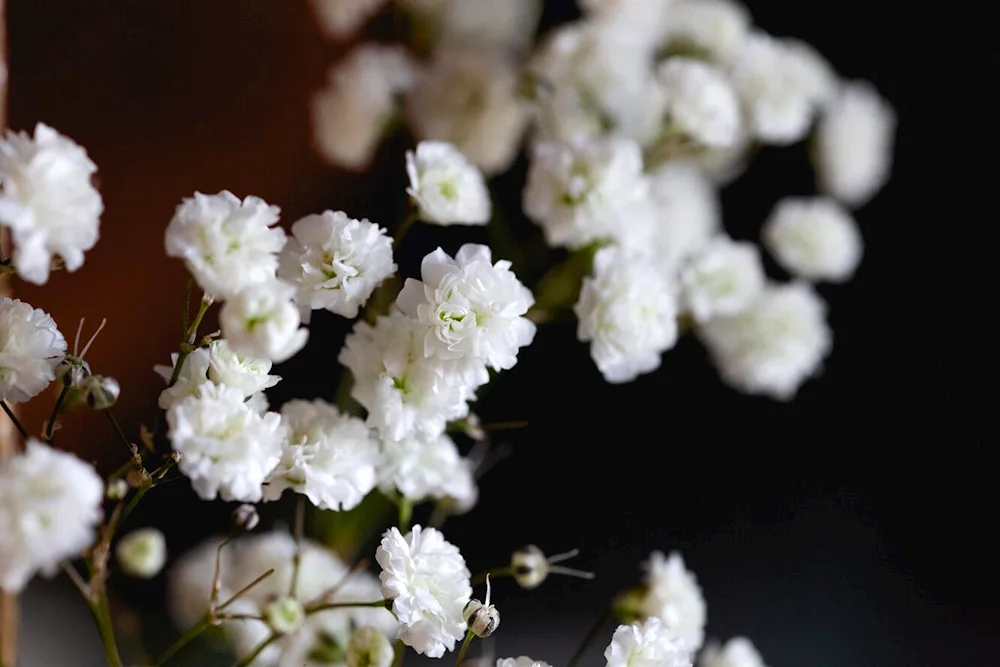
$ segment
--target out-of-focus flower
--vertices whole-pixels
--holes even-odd
[[[833,199],[789,197],[778,202],[762,229],[762,238],[769,251],[786,270],[800,278],[819,281],[844,282],[853,275],[862,257],[863,241],[853,217]]]
[[[646,617],[658,619],[671,634],[680,638],[687,650],[694,652],[700,648],[704,640],[704,629],[706,621],[706,607],[702,592],[693,573],[687,570],[680,554],[672,552],[668,558],[662,552],[654,552],[646,564],[646,591],[642,609]]]
[[[670,4],[668,12],[666,46],[668,50],[682,52],[694,50],[695,54],[703,56],[714,62],[727,63],[739,52],[751,28],[751,14],[743,4],[730,0],[676,0]]]
[[[380,11],[386,0],[312,0],[311,3],[321,29],[325,35],[333,39],[343,39],[349,37],[366,23],[373,16]]]
[[[54,379],[57,368],[66,355],[67,343],[51,316],[41,310],[19,300],[0,296],[0,400],[13,404],[26,401],[41,393]]]
[[[301,320],[299,309],[293,301],[295,288],[274,278],[269,282],[244,290],[225,302],[219,314],[219,320],[223,335],[235,353],[279,363],[285,361],[302,349],[308,338],[308,329],[300,328]]]
[[[652,230],[651,254],[666,266],[677,268],[682,260],[705,245],[721,228],[721,211],[716,190],[698,169],[688,164],[669,163],[649,174],[651,198],[655,208],[655,223]]]
[[[659,77],[666,91],[668,132],[679,133],[698,144],[709,147],[726,148],[734,146],[740,138],[741,124],[739,101],[732,87],[722,73],[707,63],[690,58],[675,57],[667,60],[659,67]]]
[[[116,554],[117,560],[123,571],[130,576],[143,579],[151,579],[160,573],[167,559],[167,552],[166,541],[163,533],[154,528],[144,528],[129,533],[120,539],[116,548]]]
[[[670,628],[657,618],[650,618],[643,622],[630,625],[622,625],[617,628],[610,643],[605,652],[607,667],[692,667],[692,650],[688,648],[683,640],[671,632]]]
[[[415,503],[430,499],[451,499],[459,508],[475,504],[478,494],[471,462],[462,458],[453,440],[444,433],[436,438],[426,439],[409,438],[401,441],[384,441],[382,445],[382,456],[379,468],[379,487],[387,493],[396,492]]]
[[[721,646],[714,644],[707,645],[699,657],[698,667],[766,667],[760,654],[749,639],[742,637],[734,637]]]
[[[489,192],[482,174],[456,147],[446,142],[434,141],[421,141],[415,151],[407,151],[406,164],[409,181],[408,192],[418,205],[421,218],[427,222],[444,226],[459,224],[468,225],[486,225],[491,217],[492,209]]]
[[[752,243],[735,241],[723,235],[719,235],[692,255],[681,269],[680,276],[681,292],[685,307],[690,311],[696,321],[703,322],[720,315],[733,315],[748,307],[764,287],[766,278],[757,246]]]

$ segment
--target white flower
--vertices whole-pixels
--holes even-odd
[[[535,301],[532,295],[510,269],[510,261],[500,260],[493,263],[489,246],[465,243],[452,259],[440,247],[424,257],[421,266],[421,280],[408,279],[397,298],[397,304],[402,312],[417,319],[428,328],[425,338],[424,354],[450,360],[464,360],[485,364],[497,371],[511,368],[516,364],[518,349],[532,342],[536,328],[534,324],[524,316]]]
[[[644,622],[618,626],[609,645],[604,654],[608,667],[692,667],[692,650],[664,624],[658,618],[650,618]]]
[[[667,27],[668,46],[691,47],[703,52],[713,61],[724,63],[729,61],[738,53],[750,31],[752,19],[749,12],[745,6],[732,0],[674,0],[668,11],[669,19]]]
[[[115,551],[118,562],[125,573],[133,577],[145,579],[153,578],[160,573],[167,559],[167,552],[166,541],[163,533],[154,528],[144,528],[130,532],[119,540]]]
[[[649,203],[649,183],[643,176],[642,150],[636,142],[622,139],[606,139],[569,142],[544,142],[536,145],[532,154],[528,180],[522,197],[525,214],[541,226],[550,245],[579,248],[596,241],[619,238],[631,245],[640,245],[634,239],[649,234],[648,221],[637,213]]]
[[[359,627],[352,635],[347,650],[346,663],[347,667],[390,667],[394,657],[393,647],[386,636],[376,628],[366,627]]]
[[[200,388],[208,379],[208,371],[210,363],[210,355],[208,350],[204,348],[198,348],[190,353],[185,359],[182,367],[174,385],[163,390],[158,399],[158,404],[161,409],[168,410],[176,403],[190,396],[197,396]],[[154,365],[154,371],[168,384],[179,359],[179,353],[171,353],[171,365]]]
[[[280,226],[273,226],[278,222],[280,209],[252,196],[241,200],[227,190],[214,195],[207,195],[197,192],[178,206],[165,234],[166,251],[169,256],[183,259],[188,269],[205,292],[216,297],[229,298],[243,290],[273,280],[277,267],[277,255],[285,241],[285,234]]]
[[[498,659],[496,663],[496,667],[550,667],[549,663],[542,661],[535,660],[532,658],[525,656],[507,658]]]
[[[492,206],[488,190],[482,174],[468,159],[451,144],[439,141],[421,141],[415,151],[406,151],[406,166],[409,182],[407,191],[418,205],[421,217],[424,221],[445,226],[456,224],[487,225],[492,213]]]
[[[332,165],[360,172],[368,167],[387,128],[399,109],[401,95],[413,83],[413,65],[403,48],[369,43],[357,47],[341,62],[329,68],[326,87],[315,94],[311,103],[312,124],[314,145],[322,158]]]
[[[396,272],[397,267],[393,260],[393,242],[384,229],[366,219],[356,220],[339,211],[326,211],[321,214],[307,216],[292,224],[292,233],[279,257],[278,277],[298,287],[296,298],[304,321],[308,323],[312,309],[325,309],[348,318],[354,318],[378,285]]]
[[[408,97],[407,110],[411,126],[418,139],[449,142],[489,176],[505,171],[516,157],[529,119],[529,108],[519,93],[520,76],[510,59],[502,53],[488,52],[478,47],[466,49],[438,49],[429,67],[424,70]],[[493,5],[514,4],[518,3],[496,3],[490,0]]]
[[[312,0],[311,3],[321,29],[326,36],[338,40],[348,37],[359,29],[373,16],[380,11],[386,0]]]
[[[381,453],[367,426],[359,419],[339,412],[336,407],[321,400],[310,401],[294,400],[284,404],[281,414],[289,434],[283,450],[282,460],[268,478],[264,495],[267,500],[276,500],[289,488],[304,495],[320,509],[349,510],[359,504],[376,483],[376,467]]]
[[[472,593],[469,570],[458,548],[446,541],[440,532],[432,528],[423,529],[418,524],[404,537],[396,527],[386,532],[376,553],[376,559],[382,569],[380,576],[383,595],[392,601],[392,610],[401,625],[398,638],[419,653],[436,658],[454,649],[456,641],[464,637],[466,626],[462,612]]]
[[[630,382],[639,375],[655,370],[661,363],[660,355],[676,343],[678,333],[676,320],[677,308],[675,289],[664,273],[646,257],[612,246],[598,251],[594,258],[592,275],[584,279],[579,298],[574,309],[579,321],[577,335],[582,342],[590,342],[591,355],[607,382],[618,383]]]
[[[50,575],[57,570],[60,561],[77,556],[95,540],[97,526],[101,520],[105,486],[93,466],[68,453],[53,449],[31,437],[25,444],[25,452],[12,454],[0,461],[0,580],[0,588],[17,594],[39,570]]]
[[[824,280],[843,283],[853,275],[862,257],[863,239],[851,214],[833,199],[789,197],[778,202],[762,230],[762,238],[769,251],[784,268],[798,277],[810,280]]]
[[[683,640],[685,648],[693,652],[698,650],[703,644],[706,619],[706,607],[702,592],[693,573],[687,570],[681,555],[675,552],[668,557],[657,551],[652,554],[646,566],[647,572],[646,580],[647,590],[643,606],[646,617],[659,619],[670,632]]]
[[[104,210],[101,196],[90,180],[97,168],[83,148],[45,124],[37,123],[33,138],[24,132],[17,133],[10,131],[0,140],[0,223],[10,228],[14,248],[13,261],[19,276],[30,283],[43,284],[47,282],[53,255],[60,257],[67,271],[74,271],[82,266],[85,252],[94,247],[99,237],[99,219]]]
[[[647,47],[655,46],[665,36],[665,32],[672,20],[673,0],[581,0],[580,5],[589,22],[597,25],[606,30],[632,36],[633,39]]]
[[[705,245],[721,228],[721,211],[717,192],[697,168],[686,164],[668,163],[649,175],[651,196],[656,210],[656,223],[653,230],[651,249],[654,256],[666,266],[675,267],[686,257]]]
[[[226,501],[258,502],[262,497],[261,484],[280,461],[282,444],[287,434],[279,416],[273,412],[261,416],[245,404],[243,393],[236,388],[205,383],[195,395],[177,402],[167,412],[170,439],[174,450],[182,456],[178,465],[181,472],[191,479],[194,490],[205,500],[212,500],[219,494]]]
[[[794,283],[767,287],[748,308],[735,316],[715,318],[706,323],[699,331],[724,381],[740,391],[751,394],[764,394],[779,400],[790,400],[803,382],[820,371],[823,358],[828,354],[832,345],[832,334],[825,320],[826,304],[808,285]]]
[[[57,367],[66,355],[67,343],[51,316],[19,300],[0,296],[0,400],[11,404],[27,401],[40,393],[53,381]]]
[[[821,190],[853,207],[862,206],[884,185],[890,173],[897,118],[894,110],[868,82],[850,82],[843,87],[839,94],[821,115],[815,135],[814,158]]]
[[[448,422],[465,417],[469,412],[468,401],[474,398],[473,389],[489,380],[484,367],[474,386],[469,382],[471,374],[452,364],[424,357],[424,348],[427,326],[398,312],[388,316],[380,316],[374,326],[358,320],[352,333],[348,335],[337,359],[351,371],[354,381],[350,395],[368,411],[368,422],[377,429],[383,438],[398,440],[410,437],[435,437],[443,433]]]
[[[268,360],[278,363],[285,361],[302,349],[308,338],[308,329],[300,328],[301,320],[299,311],[293,301],[295,288],[276,279],[269,282],[243,291],[226,301],[220,311],[219,320],[223,334],[232,350],[240,354]]]
[[[517,53],[526,50],[532,43],[542,11],[543,0],[507,0],[503,2],[492,0],[450,0],[441,15],[438,38],[443,45],[469,46],[484,50],[489,49],[502,49]]]
[[[227,340],[219,339],[213,341],[208,349],[209,359],[207,374],[209,379],[217,384],[225,385],[239,389],[245,398],[249,398],[257,393],[275,385],[281,380],[280,376],[268,374],[273,364],[267,359],[260,359],[240,354],[232,350]]]
[[[671,130],[679,132],[704,146],[725,148],[734,146],[740,138],[741,122],[739,102],[735,92],[722,73],[707,63],[689,58],[675,57],[667,60],[659,67],[659,75],[667,93],[667,116]]]
[[[766,667],[760,654],[749,639],[742,637],[733,637],[724,646],[710,645],[706,646],[699,658],[698,667]]]
[[[723,235],[719,235],[691,256],[679,273],[683,302],[696,321],[703,322],[720,315],[733,315],[748,307],[753,300],[764,288],[766,278],[758,249],[755,244],[743,241],[735,241]]]
[[[460,505],[470,500],[474,503],[477,490],[470,461],[462,458],[453,440],[443,433],[437,437],[424,440],[413,438],[400,441],[384,441],[382,445],[382,460],[379,467],[379,486],[387,494],[396,491],[404,497],[419,503],[429,498],[438,499],[452,498]]]

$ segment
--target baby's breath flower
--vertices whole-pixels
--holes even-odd
[[[444,226],[459,224],[468,225],[485,225],[491,217],[492,209],[489,193],[482,173],[454,145],[441,141],[421,141],[415,151],[406,152],[406,165],[409,182],[407,191],[417,204],[421,218],[427,222]]]
[[[0,296],[0,400],[13,404],[26,401],[38,395],[55,379],[56,369],[66,355],[67,343],[51,316],[17,299]]]
[[[853,275],[862,257],[863,241],[853,217],[833,199],[790,197],[778,202],[764,226],[762,236],[767,248],[782,266],[795,276],[808,280],[823,280],[843,283]]]

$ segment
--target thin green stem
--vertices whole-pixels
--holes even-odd
[[[469,629],[464,640],[456,659],[455,667],[461,667],[470,644],[475,635],[471,629]]]
[[[64,561],[60,564],[61,567],[87,602],[90,603],[91,592],[88,584],[87,583],[73,565],[68,562]]]
[[[307,615],[329,610],[346,608],[385,607],[389,600],[383,599],[367,602],[337,602],[323,603],[309,606],[305,610]]]
[[[510,566],[507,566],[498,568],[483,572],[473,576],[470,581],[473,586],[484,583],[487,577],[488,576],[493,579],[509,576],[513,576],[515,570]]]
[[[185,361],[197,339],[198,329],[204,316],[213,302],[213,298],[205,294],[202,298],[199,308],[187,330],[187,336],[182,342],[177,360],[175,364],[170,380],[168,384],[168,388],[174,386],[178,380]]]
[[[91,606],[97,624],[109,667],[125,667],[118,651],[105,584],[103,580],[99,580],[94,592],[96,597]]]
[[[413,505],[412,501],[407,498],[401,497],[398,503],[398,528],[400,532],[404,534],[409,531],[411,520],[412,522]]]
[[[612,615],[610,611],[605,611],[594,624],[585,636],[581,643],[567,664],[567,667],[576,667],[582,658],[589,646]]]
[[[304,536],[305,510],[305,496],[298,494],[295,512],[294,528],[295,550],[293,557],[293,567],[290,587],[289,596],[293,598],[297,598],[297,591],[301,565]]]
[[[153,663],[153,667],[162,667],[175,655],[203,632],[212,626],[212,615],[207,613],[193,625],[179,638]]]
[[[271,568],[241,589],[216,608],[216,612],[220,612],[225,610],[229,606],[242,596],[261,583],[275,573],[275,569]]]
[[[397,639],[394,645],[394,657],[392,667],[402,667],[404,659],[406,647],[402,640]]]
[[[47,442],[51,443],[53,436],[57,419],[62,406],[65,399],[68,394],[70,388],[68,384],[63,384],[55,402],[50,417],[46,424],[44,439]]]
[[[193,276],[189,276],[185,289],[184,296],[184,304],[182,316],[182,327],[181,334],[182,340],[187,334],[190,322],[190,296],[196,281]]]
[[[23,439],[27,440],[29,436],[24,428],[16,416],[6,402],[7,401],[0,401],[0,405],[2,405],[4,411],[8,416]]]
[[[110,422],[113,426],[118,436],[130,451],[132,450],[132,443],[131,443],[118,422],[110,408],[107,408],[105,412]]]
[[[398,247],[408,232],[419,219],[419,215],[415,210],[407,215],[394,234],[394,246]]]
[[[278,633],[273,633],[272,635],[258,645],[251,653],[234,665],[234,667],[249,667],[266,648],[279,638]]]

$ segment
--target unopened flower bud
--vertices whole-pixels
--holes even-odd
[[[393,661],[394,655],[393,648],[389,640],[383,632],[375,628],[369,627],[362,627],[355,630],[349,642],[346,659],[347,667],[389,667]]]
[[[72,355],[67,355],[59,365],[56,370],[56,376],[66,388],[79,387],[87,378],[91,376],[91,370],[87,362]]]
[[[280,634],[291,634],[301,628],[306,618],[305,610],[300,602],[290,597],[281,597],[272,602],[264,609],[264,619],[274,632]]]
[[[233,512],[232,518],[235,525],[246,531],[252,531],[259,523],[260,518],[255,506],[251,504],[242,504],[236,508]]]
[[[535,545],[528,545],[512,553],[511,568],[514,578],[521,587],[527,589],[533,589],[543,583],[549,574],[560,574],[587,579],[594,579],[593,573],[557,565],[556,564],[574,557],[578,554],[579,550],[574,550],[547,558],[543,552]]]
[[[108,481],[106,488],[106,497],[111,500],[119,500],[123,498],[128,494],[129,486],[125,479],[119,478]]]
[[[114,378],[107,376],[98,376],[94,375],[87,378],[81,386],[86,402],[91,409],[98,410],[103,410],[112,407],[117,401],[120,394],[120,385]]]
[[[489,636],[499,627],[500,617],[498,610],[490,604],[491,596],[491,587],[488,573],[486,581],[487,591],[485,603],[473,598],[466,604],[463,610],[463,616],[471,632],[482,639]]]
[[[166,542],[162,532],[153,528],[144,528],[133,532],[122,538],[117,545],[116,554],[118,562],[123,571],[130,576],[143,579],[149,579],[155,577],[162,569],[166,561],[167,555]]]

